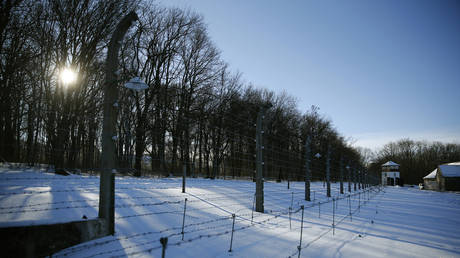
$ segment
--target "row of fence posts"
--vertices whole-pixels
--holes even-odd
[[[333,196],[332,201],[333,208],[332,227],[333,235],[335,235],[335,214],[338,207],[339,198],[334,198]],[[181,233],[183,242],[185,233],[184,229],[185,227],[185,219],[186,215],[187,203],[188,199],[185,197],[184,203],[184,207]],[[301,225],[301,232],[299,244],[298,248],[300,257],[303,230],[304,210],[305,208],[303,204],[301,207],[302,214]],[[292,230],[292,213],[294,197],[294,191],[291,194],[291,202],[289,208],[289,222],[290,230]],[[236,215],[232,213],[232,227],[230,245],[229,252],[232,252],[234,229]],[[159,238],[162,245],[162,257],[165,257],[165,251],[167,246],[168,238],[167,237],[163,238]],[[256,194],[254,194],[251,216],[251,226],[253,223],[254,213],[256,201]],[[347,197],[349,209],[349,213],[350,221],[352,221],[351,200],[351,195],[348,195]],[[358,212],[360,212],[361,200],[361,191],[358,194]],[[321,203],[319,200],[318,205],[318,218],[321,218]],[[370,200],[370,190],[369,188],[365,191],[365,195],[367,192],[367,199]],[[183,184],[183,191],[185,191],[185,181]]]
[[[185,224],[186,210],[188,198],[185,198],[184,205],[183,217],[181,231],[182,238],[181,239],[183,242],[185,234],[184,227],[185,229]],[[233,239],[235,222],[236,214],[232,214],[232,229],[231,234],[230,247],[228,251],[228,252],[232,252]],[[167,247],[168,239],[167,237],[163,237],[159,239],[162,246],[162,258],[166,257],[165,256],[165,252]],[[251,219],[251,225],[253,222],[253,214],[252,212]],[[253,211],[254,209],[254,204],[253,206]]]
[[[335,219],[335,214],[337,209],[338,211],[338,203],[340,199],[340,198],[336,197],[338,198],[332,198],[333,215],[332,218],[332,226],[331,224],[333,235],[335,235],[335,226],[336,228]],[[299,244],[297,247],[298,251],[298,257],[300,257],[302,246],[303,225],[304,219],[304,207],[302,204],[301,208],[302,212],[301,221],[301,228]],[[351,200],[351,195],[348,195],[347,197],[349,209],[349,213],[348,215],[350,218],[351,223],[352,221]],[[358,195],[358,213],[360,212],[361,200],[361,192],[359,192]],[[367,200],[370,200],[370,188],[369,188],[363,193],[367,195]],[[318,216],[320,219],[321,211],[321,202],[318,202]],[[291,228],[291,211],[292,207],[289,207],[289,208],[290,230]]]
[[[256,193],[254,196],[254,203],[256,206],[256,211],[263,212],[263,183],[259,182],[256,186]],[[313,201],[315,201],[315,191],[310,191],[310,177],[311,177],[307,160],[306,168],[305,193],[305,201],[311,201],[310,192],[313,192]],[[323,188],[327,187],[327,197],[331,197],[330,171],[329,159],[330,153],[328,150],[328,157],[326,169],[326,179],[323,183]],[[354,183],[354,191],[357,191],[357,188],[362,189],[369,187],[368,183],[356,182],[356,177],[361,177],[360,175],[356,175],[356,173],[353,173]],[[182,193],[186,193],[186,183],[187,171],[187,167],[184,163],[183,167],[182,184]],[[343,183],[342,159],[340,159],[341,165],[340,172],[341,176],[340,185],[340,193],[344,194]],[[351,192],[351,187],[352,183],[350,179],[351,179],[351,170],[353,169],[349,169],[348,186],[348,192]],[[289,180],[288,183],[288,190],[289,188]],[[362,172],[357,172],[360,174]],[[259,195],[261,195],[259,199]],[[308,138],[307,141],[308,144]]]
[[[264,212],[264,200],[263,187],[264,181],[263,176],[265,167],[264,166],[264,129],[265,125],[264,121],[265,117],[265,111],[271,107],[271,104],[267,104],[260,107],[257,117],[255,141],[256,141],[256,176],[255,180],[256,184],[256,212]],[[353,184],[354,191],[368,187],[369,181],[368,174],[358,169],[357,165],[347,165],[346,168],[348,171],[348,192],[351,192],[351,185]],[[310,202],[310,188],[311,176],[310,161],[309,159],[311,155],[311,139],[308,134],[305,143],[305,200]],[[327,197],[331,197],[331,186],[330,182],[331,158],[332,147],[328,145],[326,156],[326,168],[325,183],[323,180],[323,187],[327,186]],[[344,190],[344,161],[342,156],[340,159],[340,193],[343,194]],[[187,172],[187,165],[183,164],[182,191],[184,194],[186,190],[185,188]],[[191,173],[189,174],[194,174],[194,166],[192,162]],[[288,190],[290,187],[290,179],[288,179]],[[318,158],[321,156],[317,152]]]
[[[257,197],[257,190],[254,196],[251,215],[251,224],[253,224],[254,216],[254,212],[256,204],[260,205],[260,201]],[[187,207],[187,198],[185,198],[184,207],[184,212],[182,220],[182,230],[181,232],[182,236],[182,240],[184,240],[185,215]],[[185,193],[185,186],[187,174],[187,169],[186,165],[183,166],[182,183],[182,193]],[[289,228],[292,229],[292,224],[291,220],[292,208],[294,200],[294,192],[292,192],[291,200],[291,204],[289,208]],[[339,201],[332,198],[333,206],[333,220],[332,224],[333,230],[333,234],[335,234],[335,227],[334,223],[335,217],[335,206]],[[233,236],[235,220],[235,215],[233,214],[232,234],[230,244],[229,253],[232,249],[233,240]],[[350,195],[348,196],[349,212],[350,220],[353,221],[351,210],[351,204]],[[163,252],[163,256],[166,248],[167,239],[162,238]],[[321,202],[318,202],[318,218],[321,218]],[[327,176],[327,186],[328,190],[327,194],[330,198],[330,186],[329,179]],[[358,211],[359,213],[361,206],[361,193],[362,192],[358,193],[359,198]],[[310,199],[310,191],[309,186],[310,180],[307,180],[306,187],[308,181],[308,199]],[[351,187],[350,176],[349,178],[348,187],[348,191],[351,191]],[[317,192],[313,191],[313,201],[317,200],[316,199],[316,193]],[[302,212],[302,223],[303,225],[303,220],[304,206],[301,206]],[[342,193],[343,189],[342,182],[341,180],[341,188],[340,192]],[[354,183],[354,189],[356,192],[356,180]],[[309,171],[307,168],[307,178],[309,178]],[[163,246],[163,242],[165,243]],[[356,175],[353,176],[356,177]],[[367,198],[370,199],[370,197]]]
[[[354,191],[364,189],[370,186],[369,182],[370,182],[369,174],[360,170],[356,166],[351,166],[347,165],[346,168],[348,171],[348,192],[351,192],[352,184]],[[311,179],[310,162],[309,158],[311,153],[310,147],[310,143],[311,139],[308,135],[305,142],[305,200],[310,202],[310,185]],[[323,183],[323,188],[326,188],[327,192],[327,197],[331,197],[330,168],[331,170],[330,160],[332,150],[330,144],[327,149],[326,158],[326,172],[325,177]],[[340,194],[344,194],[344,164],[343,157],[340,157]],[[316,157],[321,157],[320,153],[317,153]],[[288,190],[289,188],[289,180],[288,183]]]

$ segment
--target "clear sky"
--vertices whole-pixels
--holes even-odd
[[[222,53],[222,57],[234,71],[242,72],[244,81],[279,92],[284,91],[297,98],[300,110],[305,112],[312,105],[317,105],[325,116],[330,119],[341,135],[354,139],[355,145],[377,149],[386,143],[404,138],[460,143],[460,1],[435,0],[335,1],[322,1],[220,0],[161,0],[161,5],[188,8],[202,15],[208,26],[210,36]]]

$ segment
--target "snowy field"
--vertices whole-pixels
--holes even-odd
[[[333,184],[332,191],[334,197],[340,196],[340,201],[333,201],[325,196],[326,191],[321,182],[312,183],[312,202],[304,202],[303,182],[292,183],[289,190],[286,183],[265,182],[265,194],[265,214],[252,213],[255,189],[255,182],[230,180],[187,179],[187,193],[181,193],[181,179],[145,179],[116,177],[116,235],[84,243],[61,251],[55,255],[61,257],[161,257],[160,237],[168,237],[167,257],[297,257],[301,233],[302,215],[301,205],[305,205],[301,249],[301,257],[460,257],[460,194],[424,191],[409,187],[387,187],[380,191],[376,188],[366,192],[362,190],[343,195],[338,195],[338,184]],[[0,168],[0,227],[61,222],[97,217],[99,178],[73,175],[66,177],[28,169],[12,169]],[[232,252],[229,252],[233,224],[232,213],[235,218]],[[182,231],[185,198],[187,198],[183,235]]]

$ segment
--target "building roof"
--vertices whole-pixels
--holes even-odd
[[[385,163],[381,166],[398,166],[400,165],[392,161],[389,161]]]
[[[430,173],[428,175],[422,178],[425,179],[432,179],[436,178],[437,170],[437,168],[435,169]]]
[[[460,177],[460,163],[459,165],[453,164],[455,165],[451,165],[451,163],[443,165],[439,165],[439,168],[442,176],[445,177]],[[457,163],[459,162],[454,162]]]
[[[448,163],[440,165],[430,173],[426,176],[422,178],[425,179],[435,179],[438,171],[438,167],[441,171],[441,175],[444,177],[460,177],[460,162],[454,162],[452,163]]]

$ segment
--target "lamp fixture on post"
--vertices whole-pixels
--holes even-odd
[[[134,90],[139,92],[140,91],[146,90],[148,87],[149,86],[138,77],[134,77],[125,84],[124,87],[130,89]]]

